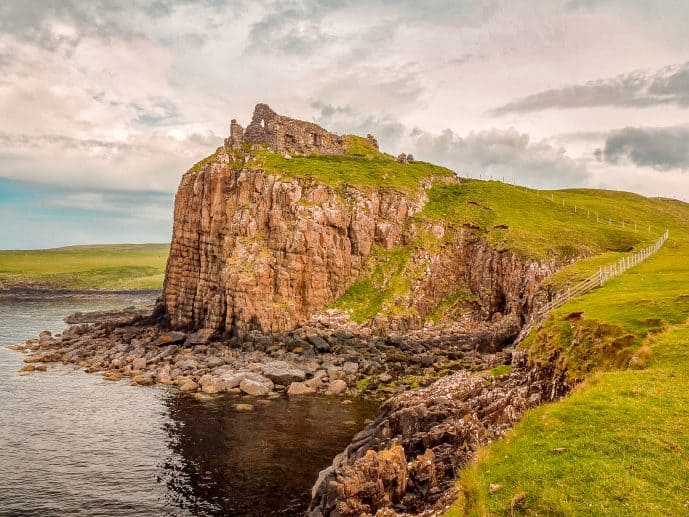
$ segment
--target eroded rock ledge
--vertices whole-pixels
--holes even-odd
[[[340,517],[416,514],[441,510],[453,498],[457,470],[467,465],[477,447],[502,437],[522,416],[527,409],[562,396],[570,389],[559,374],[549,368],[530,366],[523,352],[513,352],[511,362],[511,371],[502,375],[478,374],[462,371],[441,379],[428,387],[399,394],[384,403],[375,421],[355,436],[346,450],[334,459],[332,466],[321,472],[313,490],[309,517],[335,516]]]

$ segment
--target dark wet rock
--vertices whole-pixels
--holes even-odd
[[[305,339],[314,346],[317,351],[321,353],[325,353],[330,351],[330,344],[322,337],[318,335],[310,335]]]
[[[213,329],[201,329],[197,331],[188,335],[186,339],[186,343],[191,345],[200,344],[206,344],[216,335],[216,331]]]
[[[138,309],[132,306],[116,311],[103,311],[81,312],[76,312],[64,318],[65,323],[71,324],[96,323],[101,321],[106,318],[110,320],[117,319],[129,319],[134,316],[139,316],[150,312],[150,309]]]
[[[423,366],[428,367],[433,365],[435,361],[435,357],[432,355],[428,354],[424,354],[419,356],[419,361]]]

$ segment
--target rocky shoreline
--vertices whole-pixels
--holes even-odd
[[[158,311],[129,308],[115,312],[76,313],[65,319],[73,324],[61,334],[41,333],[38,339],[11,347],[26,354],[24,371],[45,371],[46,365],[57,362],[74,365],[113,381],[128,379],[132,385],[146,386],[156,384],[175,386],[182,392],[209,394],[227,393],[240,397],[237,410],[253,410],[252,399],[315,395],[372,397],[385,400],[375,420],[353,438],[352,443],[320,474],[311,494],[310,517],[375,515],[436,514],[452,500],[457,470],[469,463],[476,448],[504,435],[521,417],[526,409],[564,395],[569,389],[557,372],[529,365],[525,355],[507,346],[520,330],[511,318],[467,329],[466,325],[456,324],[428,328],[400,335],[379,336],[331,310],[290,332],[269,335],[254,330],[223,337],[204,330],[190,333],[163,329]]]
[[[470,463],[477,448],[500,438],[520,420],[526,410],[565,395],[569,390],[562,373],[550,367],[530,366],[524,351],[514,351],[509,366],[485,373],[458,372],[443,378],[425,388],[407,391],[394,396],[382,405],[376,419],[354,437],[350,445],[334,459],[332,465],[321,472],[312,490],[312,501],[307,517],[337,516],[341,517],[368,516],[441,515],[457,495],[455,485],[458,471]]]
[[[265,334],[258,331],[245,332],[229,337],[217,337],[207,331],[188,333],[162,329],[156,315],[147,310],[128,308],[117,312],[78,313],[67,317],[66,321],[73,324],[62,333],[54,336],[48,331],[41,332],[40,338],[12,347],[27,354],[23,361],[30,364],[59,362],[76,365],[90,373],[100,373],[109,381],[129,378],[132,385],[161,384],[175,386],[186,392],[246,394],[257,397],[277,397],[320,393],[385,398],[391,394],[429,384],[456,370],[480,371],[492,368],[509,361],[509,353],[497,352],[495,344],[505,340],[504,333],[513,334],[510,324],[483,328],[472,333],[430,329],[402,336],[375,336],[365,329],[349,323],[340,314],[323,315],[289,333]]]

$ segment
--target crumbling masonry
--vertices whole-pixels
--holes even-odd
[[[344,137],[330,132],[314,123],[294,119],[277,114],[266,104],[256,104],[251,122],[244,130],[234,119],[231,121],[230,136],[225,142],[226,146],[233,150],[240,150],[247,145],[251,147],[256,146],[265,146],[272,152],[280,154],[303,155],[312,153],[331,154],[345,154],[347,147],[347,143]]]

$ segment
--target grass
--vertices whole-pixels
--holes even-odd
[[[419,192],[424,179],[435,177],[454,177],[455,173],[446,168],[417,160],[407,165],[399,163],[395,158],[379,151],[364,139],[360,137],[350,135],[346,137],[350,146],[346,155],[328,155],[314,154],[306,156],[294,156],[286,160],[284,156],[263,151],[254,151],[257,158],[257,166],[269,172],[291,177],[310,179],[337,189],[348,185],[365,191],[380,188],[388,188],[413,195]]]
[[[379,314],[399,314],[407,310],[398,303],[400,297],[408,293],[414,276],[409,267],[409,259],[414,245],[398,246],[388,249],[375,245],[372,250],[367,263],[367,269],[350,287],[343,295],[332,303],[330,307],[351,310],[351,320],[361,323],[368,321]]]
[[[124,244],[116,245],[74,246],[45,250],[15,251],[0,251],[0,284],[7,286],[27,286],[83,290],[87,289],[128,290],[158,289],[162,287],[169,248],[168,244]]]
[[[447,515],[689,515],[689,304],[689,239],[684,218],[679,217],[670,230],[671,240],[651,259],[588,294],[573,300],[553,313],[541,331],[530,336],[523,344],[534,361],[556,361],[572,381],[584,379],[568,398],[528,412],[520,423],[503,439],[479,451],[477,462],[460,474],[461,497]],[[572,267],[585,275],[580,265]],[[595,263],[588,263],[582,268],[595,267]]]
[[[426,317],[426,321],[437,323],[450,321],[454,321],[466,311],[468,306],[478,298],[464,286],[462,286],[441,301],[433,312]]]
[[[484,232],[489,243],[496,249],[509,249],[524,256],[542,259],[554,256],[569,259],[606,252],[621,252],[650,243],[662,233],[667,225],[680,219],[686,220],[688,212],[685,206],[665,200],[651,199],[630,193],[584,189],[553,191],[534,191],[496,181],[466,180],[459,184],[436,184],[428,191],[429,201],[416,218],[432,221],[440,220],[457,225],[468,225]],[[627,221],[623,229],[621,220]],[[636,221],[636,229],[631,221]],[[596,224],[596,212],[599,220]],[[610,219],[614,224],[606,223]]]

